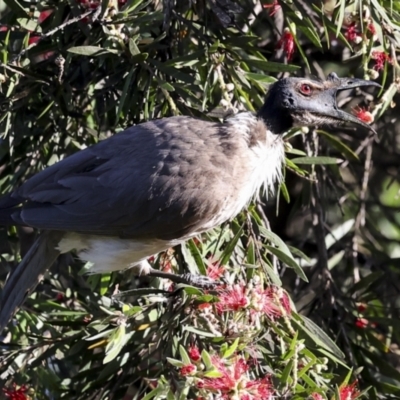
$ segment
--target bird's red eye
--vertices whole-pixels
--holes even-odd
[[[302,84],[300,88],[300,92],[304,95],[308,96],[311,95],[312,91],[312,89],[310,85],[308,84]]]

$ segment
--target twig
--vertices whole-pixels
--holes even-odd
[[[356,217],[355,226],[352,244],[353,258],[356,262],[358,251],[358,235],[361,227],[365,226],[365,217],[366,211],[365,209],[369,178],[372,165],[372,142],[370,142],[367,148],[365,161],[364,166],[364,173],[362,181],[360,196],[360,208],[358,212]],[[357,283],[360,279],[358,264],[354,261],[354,279]]]
[[[101,11],[101,7],[99,7],[95,10],[91,10],[84,13],[65,22],[59,26],[55,28],[40,36],[37,41],[29,45],[18,54],[11,59],[10,63],[13,63],[28,52],[31,49],[36,46],[40,41],[53,35],[57,32],[72,24],[77,22],[87,17],[92,14],[93,15],[92,19],[94,20],[97,19]]]

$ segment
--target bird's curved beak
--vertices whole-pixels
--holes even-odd
[[[378,83],[371,81],[364,80],[360,79],[348,78],[338,78],[336,74],[330,74],[326,82],[327,88],[326,94],[330,93],[329,94],[330,101],[334,102],[330,104],[325,97],[326,114],[324,113],[327,116],[333,117],[341,122],[351,122],[358,125],[362,126],[376,133],[374,129],[369,125],[354,115],[346,112],[342,110],[338,107],[336,97],[338,92],[340,91],[366,86],[371,86],[382,87]]]

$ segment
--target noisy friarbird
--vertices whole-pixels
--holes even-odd
[[[306,78],[284,78],[271,85],[263,105],[257,113],[242,112],[226,119],[223,123],[206,121],[185,116],[169,117],[139,124],[72,155],[38,173],[0,200],[0,225],[17,225],[37,228],[40,232],[38,238],[17,268],[11,272],[1,293],[0,312],[0,332],[61,253],[75,251],[80,259],[93,262],[92,272],[98,273],[135,268],[138,274],[170,278],[175,281],[193,284],[207,284],[207,279],[188,274],[180,276],[153,269],[147,262],[147,258],[234,218],[259,191],[261,185],[269,192],[281,181],[284,161],[284,144],[281,134],[293,127],[351,122],[369,128],[364,122],[338,108],[335,96],[340,91],[365,86],[380,86],[374,82],[351,78],[340,78],[332,72],[325,81]]]

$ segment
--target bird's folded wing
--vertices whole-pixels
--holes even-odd
[[[231,173],[233,167],[230,163],[235,157],[231,148],[227,152],[221,145],[220,125],[187,117],[174,117],[140,124],[84,150],[78,152],[32,177],[19,188],[12,196],[15,202],[23,204],[9,209],[16,224],[31,226],[41,229],[83,232],[108,235],[152,237],[167,239],[181,237],[190,231],[195,231],[199,220],[215,214],[229,190],[234,190]],[[204,135],[205,128],[209,134]]]

